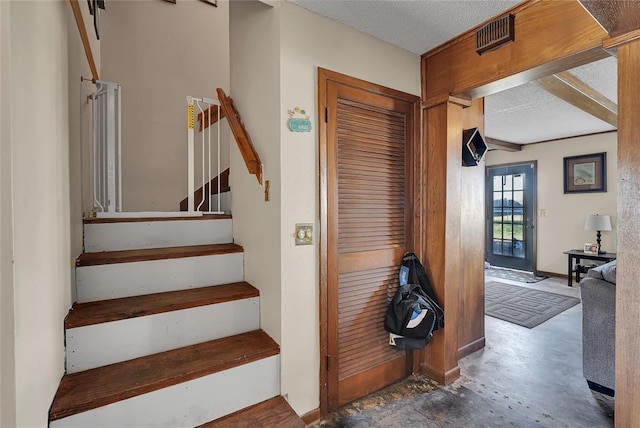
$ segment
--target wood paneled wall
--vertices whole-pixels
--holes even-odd
[[[484,317],[484,271],[485,249],[485,164],[483,163],[475,167],[464,167],[461,171],[461,218],[460,223],[461,249],[461,283],[459,301],[459,318],[464,321],[458,322],[459,359],[485,346]],[[484,98],[474,99],[472,106],[463,110],[463,129],[478,127],[484,137]]]
[[[432,281],[436,295],[445,309],[445,327],[435,332],[429,347],[425,351],[420,370],[441,383],[448,383],[459,377],[460,371],[458,364],[458,324],[460,320],[458,315],[461,280],[461,238],[460,233],[462,151],[461,150],[463,109],[467,105],[460,104],[454,99],[448,99],[447,102],[423,110],[423,138],[425,138],[424,171],[426,189],[424,209],[425,240],[423,249],[425,269]]]
[[[483,132],[483,98],[472,101],[451,97],[444,103],[425,109],[423,113],[425,152],[426,212],[424,216],[425,233],[424,252],[425,267],[434,284],[435,292],[445,308],[445,328],[436,332],[433,341],[424,353],[420,370],[442,383],[448,383],[459,376],[458,359],[484,346],[484,184],[484,163],[477,167],[462,167],[462,130],[477,127]]]
[[[475,177],[481,169],[463,169],[461,165],[461,134],[465,126],[482,121],[480,107],[465,105],[464,98],[479,98],[539,78],[606,57],[608,53],[604,48],[611,49],[622,43],[618,50],[619,66],[619,174],[618,309],[616,329],[616,379],[622,394],[616,394],[616,423],[622,426],[631,426],[640,419],[640,410],[634,409],[632,404],[640,401],[640,338],[637,334],[637,314],[640,310],[640,291],[634,266],[640,253],[638,237],[640,204],[640,121],[633,122],[640,114],[640,42],[638,29],[633,29],[613,41],[596,21],[575,1],[547,1],[531,0],[514,7],[517,40],[496,50],[480,56],[475,52],[474,29],[422,56],[423,147],[424,195],[422,230],[425,265],[445,310],[445,328],[438,331],[420,359],[420,371],[441,382],[451,382],[459,373],[458,356],[482,345],[484,325],[477,321],[483,308],[484,283],[473,279],[480,274],[484,257],[484,240],[484,214],[474,217],[473,207],[484,205],[484,177]]]
[[[480,56],[475,51],[475,29],[469,31],[455,39],[423,55],[423,82],[428,82],[423,88],[423,101],[427,106],[444,101],[448,96],[464,94],[477,98],[509,88],[608,56],[601,46],[607,34],[576,1],[549,1],[531,0],[522,3],[511,10],[515,17],[516,41]]]
[[[640,38],[618,47],[618,220],[617,224],[618,244],[617,252],[618,257],[616,301],[616,326],[615,361],[616,371],[615,386],[616,392],[615,415],[616,426],[625,427],[640,426],[640,363],[640,341],[638,315],[640,311],[640,290],[637,266],[640,253],[640,123],[640,102]]]

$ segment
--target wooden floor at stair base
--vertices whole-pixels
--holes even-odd
[[[279,346],[264,331],[258,330],[251,332],[148,356],[64,376],[59,387],[50,410],[49,421],[63,418],[183,382],[225,370],[279,354]]]
[[[198,428],[238,428],[267,427],[290,428],[304,428],[306,425],[290,406],[282,396],[278,396],[221,418],[202,425]]]

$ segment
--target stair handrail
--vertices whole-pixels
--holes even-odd
[[[72,10],[80,36],[91,73],[94,81],[100,80],[99,73],[97,69],[87,31],[79,4],[79,0],[67,0]]]
[[[221,109],[228,122],[234,137],[249,173],[255,174],[259,184],[263,186],[263,165],[257,152],[254,147],[250,138],[235,107],[232,99],[225,94],[222,88],[217,88],[218,99],[220,103]]]
[[[186,211],[197,211],[209,200],[209,212],[213,213],[211,205],[211,197],[214,193],[211,185],[217,184],[218,206],[216,213],[221,213],[220,208],[221,187],[220,150],[220,127],[217,127],[218,168],[215,176],[211,177],[211,171],[207,174],[205,170],[204,140],[206,129],[211,134],[209,127],[226,117],[232,132],[249,173],[255,174],[259,184],[263,186],[263,165],[238,113],[232,99],[225,94],[223,89],[217,88],[218,99],[187,97],[187,143],[188,157],[187,173],[188,177],[187,186],[187,197],[180,202],[180,209]],[[194,180],[195,130],[194,121],[196,107],[199,111],[197,116],[203,144],[202,187],[196,191]],[[268,200],[268,180],[265,184],[265,200]],[[227,173],[226,187],[228,190],[228,168]],[[196,207],[196,198],[200,202]],[[210,182],[205,179],[205,175],[209,178]],[[202,109],[201,104],[207,107]]]

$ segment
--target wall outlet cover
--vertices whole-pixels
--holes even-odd
[[[295,224],[295,245],[313,245],[313,224],[305,223],[303,224]]]

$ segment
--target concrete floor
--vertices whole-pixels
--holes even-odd
[[[613,427],[613,400],[590,391],[582,375],[581,307],[580,303],[532,329],[526,328],[490,317],[485,317],[486,347],[460,360],[462,377],[450,385],[443,387],[422,376],[414,376],[345,406],[322,421],[317,427],[567,427]],[[578,287],[569,288],[564,281],[552,278],[533,284],[528,284],[487,277],[488,281],[500,281],[570,296],[579,297]]]

